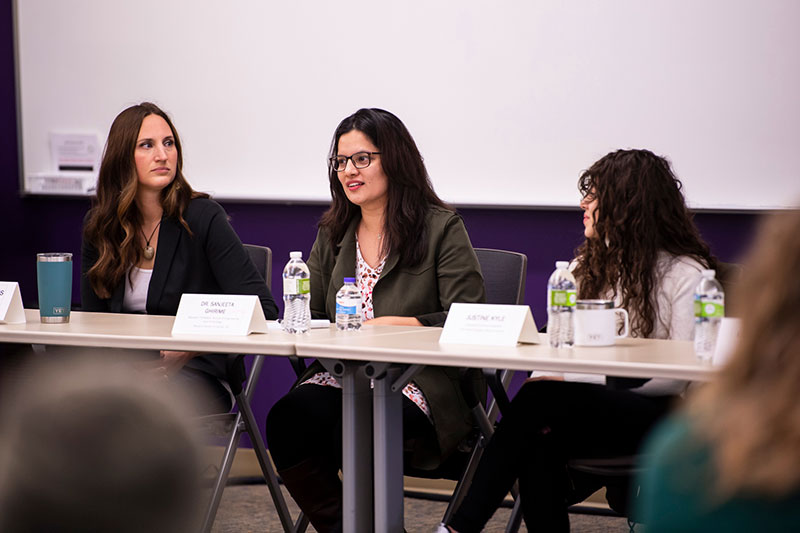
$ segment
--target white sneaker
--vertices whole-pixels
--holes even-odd
[[[450,533],[450,530],[446,527],[444,523],[440,523],[434,532],[435,533]]]

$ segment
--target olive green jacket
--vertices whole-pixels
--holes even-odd
[[[400,316],[414,316],[425,326],[442,326],[452,302],[481,303],[485,301],[485,290],[479,265],[461,217],[452,211],[432,206],[427,215],[427,251],[422,262],[414,267],[399,266],[399,254],[393,252],[388,256],[381,274],[373,290],[374,317],[391,315]],[[412,378],[428,401],[438,440],[438,450],[428,450],[424,453],[415,453],[414,467],[433,469],[451,453],[473,426],[470,411],[462,395],[459,383],[458,369],[450,367],[436,367],[428,366]],[[326,230],[320,229],[308,260],[311,277],[311,311],[314,318],[335,319],[335,295],[343,283],[343,277],[355,277],[356,257],[355,233],[360,219],[356,217],[337,246],[332,246]],[[298,382],[302,381],[320,369],[314,364]]]

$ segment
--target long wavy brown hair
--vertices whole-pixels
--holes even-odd
[[[381,151],[381,165],[388,179],[388,203],[385,216],[386,224],[381,252],[385,256],[396,250],[403,250],[398,263],[410,266],[418,265],[424,257],[427,244],[426,215],[431,205],[451,209],[435,193],[421,155],[412,137],[400,119],[388,111],[373,108],[360,110],[344,119],[335,130],[330,151],[330,158],[338,155],[338,143],[341,136],[353,130],[363,133]],[[330,208],[323,214],[319,226],[328,230],[332,246],[338,244],[353,219],[360,214],[360,208],[348,200],[335,170],[329,166],[329,179],[332,201]]]
[[[673,172],[667,160],[648,150],[618,150],[606,155],[581,174],[578,185],[584,198],[590,196],[598,200],[594,223],[595,237],[587,239],[575,252],[579,262],[574,272],[579,284],[579,298],[601,298],[612,292],[614,297],[621,296],[621,306],[631,312],[631,331],[633,336],[648,337],[653,333],[656,319],[655,297],[658,254],[663,251],[674,256],[689,256],[708,268],[717,268],[717,262],[706,243],[702,240],[681,192],[682,184]]]
[[[191,199],[208,195],[196,192],[190,187],[183,174],[182,146],[177,132],[168,115],[153,103],[145,102],[125,109],[115,118],[110,129],[99,172],[96,192],[84,227],[83,238],[98,251],[98,259],[87,273],[90,284],[97,295],[102,298],[108,298],[124,278],[128,270],[142,259],[143,250],[137,243],[137,233],[143,222],[142,215],[135,201],[138,187],[138,178],[134,157],[135,148],[142,122],[148,115],[158,115],[167,122],[174,138],[177,151],[177,164],[175,177],[171,183],[161,191],[161,203],[165,216],[178,220],[191,235],[183,214]]]
[[[745,265],[743,279],[734,290],[734,316],[741,317],[741,330],[736,349],[718,377],[705,386],[689,403],[690,413],[695,414],[693,429],[710,443],[716,481],[716,495],[723,498],[741,494],[780,497],[800,489],[800,368],[800,250],[800,209],[772,215],[763,224]]]

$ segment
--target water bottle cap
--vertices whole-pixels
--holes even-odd
[[[291,259],[301,259],[302,257],[302,251],[291,251],[290,254],[289,253]]]
[[[568,269],[569,263],[568,261],[556,261],[556,263],[555,264],[557,269]]]
[[[706,269],[702,270],[702,276],[705,278],[714,278],[715,276],[715,270],[713,269]]]
[[[344,277],[344,283],[355,283],[355,278],[353,277]]]

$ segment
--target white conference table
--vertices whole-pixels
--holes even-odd
[[[174,317],[157,315],[84,312],[72,312],[68,323],[58,324],[45,324],[40,322],[38,309],[25,309],[26,324],[0,324],[0,342],[26,343],[84,347],[99,347],[147,350],[176,350],[224,353],[263,354],[282,356],[295,355],[296,336],[277,330],[270,330],[268,334],[253,334],[246,336],[171,336]],[[331,336],[329,329],[314,329],[307,335],[311,338]]]
[[[86,312],[72,312],[68,323],[58,324],[44,324],[40,322],[38,309],[25,309],[26,324],[0,324],[0,342],[8,343],[134,350],[172,350],[281,356],[295,356],[295,346],[299,338],[308,341],[333,341],[348,334],[337,331],[334,327],[314,329],[303,335],[288,334],[278,329],[270,329],[267,334],[253,334],[245,336],[171,336],[174,317],[170,316]],[[249,406],[245,409],[240,406],[240,410],[250,414],[245,420],[266,479],[275,477],[268,463],[263,442]],[[406,331],[416,331],[420,328],[388,326],[364,326],[359,334],[360,339],[383,335],[393,335]],[[288,510],[279,489],[273,497],[285,530],[292,532],[297,525],[292,525]],[[370,396],[363,403],[369,405]]]
[[[341,382],[343,390],[343,442],[344,530],[348,532],[374,531],[381,532],[403,532],[401,389],[424,365],[595,373],[625,377],[658,377],[697,380],[708,380],[715,371],[714,367],[697,361],[691,342],[624,338],[612,347],[579,347],[556,349],[548,347],[546,334],[540,336],[541,344],[506,347],[467,345],[439,345],[440,328],[384,326],[365,326],[358,332],[339,332],[334,328],[316,329],[299,336],[272,329],[269,333],[244,336],[171,336],[173,316],[73,312],[68,324],[41,324],[37,310],[26,310],[26,324],[0,325],[0,342],[132,349],[173,350],[311,357],[318,358]]]
[[[421,328],[380,336],[369,336],[353,331],[336,338],[297,340],[296,349],[297,356],[320,358],[343,384],[343,439],[344,531],[403,532],[402,426],[401,389],[423,365],[592,373],[614,376],[648,378],[655,377],[707,381],[717,369],[697,360],[691,342],[647,339],[621,339],[615,346],[595,347],[549,348],[547,335],[540,335],[540,344],[529,344],[506,347],[470,345],[439,345],[440,328]],[[361,374],[374,378],[372,390],[357,379],[360,370]],[[363,398],[372,394],[372,411]]]

